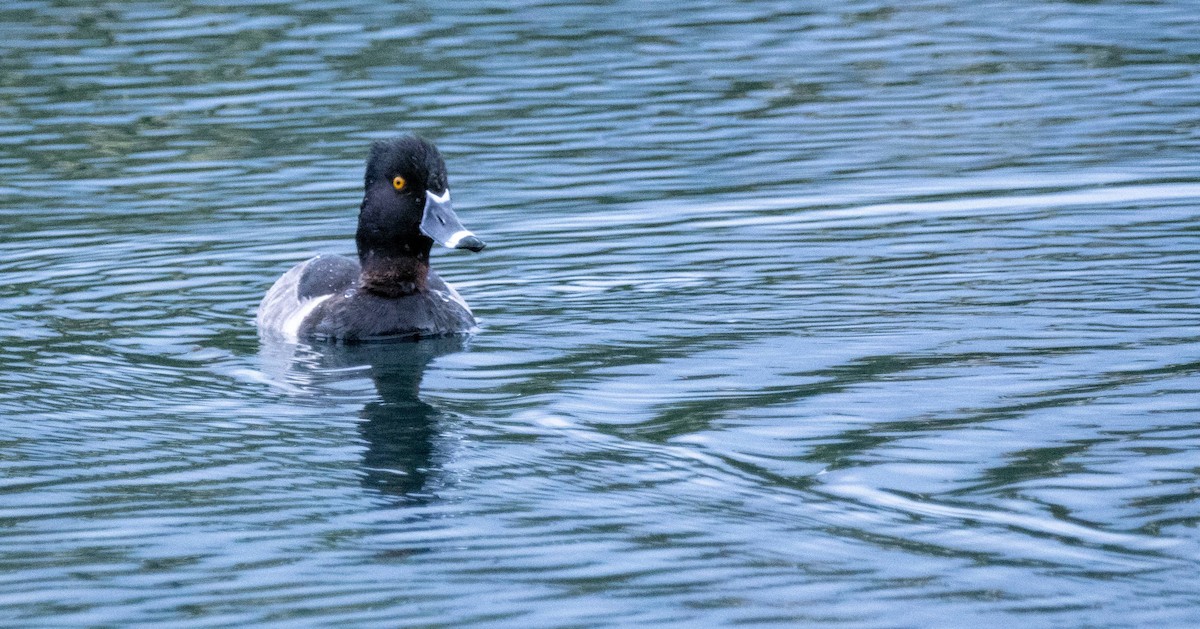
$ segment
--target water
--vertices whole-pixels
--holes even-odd
[[[438,626],[457,627],[798,626],[1190,627],[1200,623],[1200,424],[1200,179],[1197,175],[1200,27],[1190,2],[602,3],[362,4],[319,0],[305,3],[8,3],[0,11],[0,383],[0,624],[7,626]],[[368,140],[402,130],[433,137],[447,156],[459,216],[491,246],[480,255],[438,251],[434,264],[470,301],[483,326],[472,339],[355,348],[261,345],[252,324],[255,304],[279,273],[315,252],[350,252]]]

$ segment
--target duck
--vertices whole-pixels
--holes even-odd
[[[433,143],[413,134],[372,142],[364,174],[364,189],[355,238],[358,258],[323,254],[295,265],[274,282],[259,304],[255,321],[261,336],[294,341],[325,340],[351,343],[392,339],[432,337],[471,333],[477,329],[477,321],[462,295],[430,268],[430,253],[434,243],[450,248],[480,252],[487,245],[463,225],[452,207],[445,161]]]

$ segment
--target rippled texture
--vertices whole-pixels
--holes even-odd
[[[1183,2],[805,3],[789,2],[372,4],[317,2],[115,3],[91,7],[21,0],[0,7],[0,371],[0,619],[15,626],[855,626],[1194,626],[1200,623],[1200,493],[1200,179],[1197,175],[1200,33],[1194,6]],[[367,347],[261,345],[252,324],[254,305],[279,273],[317,252],[350,252],[367,143],[402,129],[435,138],[447,158],[459,216],[491,246],[479,256],[439,251],[434,265],[461,290],[483,322],[475,338]]]

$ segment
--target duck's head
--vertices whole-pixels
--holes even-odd
[[[427,257],[433,241],[454,249],[467,249],[478,253],[486,244],[464,227],[452,209],[444,159],[433,144],[417,136],[402,136],[394,139],[375,141],[371,147],[365,174],[365,190],[356,237],[360,256],[370,252]]]

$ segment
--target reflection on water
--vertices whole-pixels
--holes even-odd
[[[362,457],[363,486],[406,502],[424,502],[436,495],[438,485],[446,481],[437,463],[449,454],[438,450],[447,444],[439,439],[438,424],[444,416],[434,407],[420,399],[420,384],[426,368],[437,357],[464,350],[466,337],[451,336],[423,340],[419,342],[405,341],[359,344],[324,344],[316,346],[298,345],[265,338],[260,353],[264,362],[264,371],[299,395],[318,397],[336,393],[347,380],[370,379],[377,396],[365,403],[360,412],[359,432],[366,447]]]

